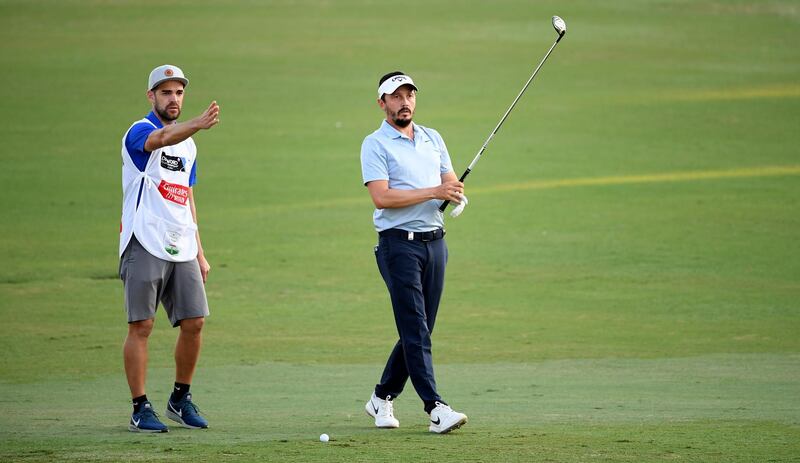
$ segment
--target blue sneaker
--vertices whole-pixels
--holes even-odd
[[[129,431],[134,432],[156,433],[163,432],[168,432],[168,427],[159,420],[157,415],[154,411],[150,402],[148,401],[143,403],[139,412],[132,414],[129,426]]]
[[[199,415],[199,410],[191,399],[191,393],[187,393],[180,401],[174,404],[170,398],[166,412],[167,417],[187,428],[194,429],[208,428],[208,423],[203,417]]]

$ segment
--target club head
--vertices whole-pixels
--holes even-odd
[[[566,25],[563,19],[558,16],[553,16],[552,20],[552,24],[554,28],[559,35],[559,36],[563,36],[565,34],[566,30]]]

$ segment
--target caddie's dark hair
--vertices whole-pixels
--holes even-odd
[[[401,75],[405,75],[405,73],[401,71],[395,71],[387,74],[381,77],[379,81],[379,87],[388,79],[395,76]],[[385,99],[384,95],[381,95],[381,100],[385,101]]]

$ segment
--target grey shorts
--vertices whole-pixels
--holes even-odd
[[[154,318],[159,300],[161,301],[173,327],[178,326],[183,319],[209,316],[209,310],[204,285],[197,259],[186,262],[170,262],[157,258],[144,249],[135,237],[132,237],[120,260],[120,277],[124,285],[125,308],[129,323]]]

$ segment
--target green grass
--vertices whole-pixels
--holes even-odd
[[[672,459],[691,461],[780,461],[796,457],[798,398],[795,372],[800,360],[798,355],[732,355],[727,354],[678,359],[624,360],[562,360],[531,363],[453,363],[439,369],[440,386],[469,410],[472,423],[447,437],[429,435],[420,403],[409,395],[398,398],[396,408],[404,427],[391,431],[374,429],[362,410],[362,397],[375,372],[372,364],[318,365],[266,363],[250,366],[222,366],[203,369],[208,384],[204,404],[218,415],[211,430],[198,432],[174,428],[169,435],[147,436],[129,434],[120,424],[119,409],[125,406],[124,400],[96,393],[124,388],[124,379],[115,374],[93,379],[55,381],[20,389],[9,386],[0,387],[2,397],[16,396],[5,404],[4,424],[25,423],[6,433],[13,439],[0,453],[0,458],[88,459],[145,461],[189,458],[195,461],[251,460],[400,461],[435,457],[465,461],[632,461]],[[155,398],[169,394],[171,370],[159,367],[152,376]],[[47,416],[41,416],[40,396],[50,396],[51,407]],[[92,403],[91,421],[75,419],[86,418],[75,406]],[[334,438],[327,446],[317,442],[317,436],[324,431]]]
[[[800,182],[797,174],[800,112],[800,5],[782,1],[413,2],[398,6],[379,1],[209,2],[0,1],[0,186],[0,461],[468,461],[798,461],[800,450]],[[213,268],[207,288],[211,311],[193,391],[213,427],[204,433],[176,429],[164,436],[131,435],[125,427],[130,405],[120,357],[125,327],[116,251],[121,197],[119,143],[127,126],[148,111],[143,89],[150,68],[168,62],[182,66],[190,79],[183,116],[191,118],[215,98],[222,105],[222,124],[195,137],[199,150],[198,210],[203,241]],[[457,170],[464,169],[555,37],[548,20],[553,13],[566,19],[569,30],[468,181],[470,205],[462,217],[448,221],[449,276],[433,342],[443,396],[470,416],[470,424],[450,436],[428,436],[420,405],[411,388],[397,402],[400,430],[376,431],[361,410],[396,335],[385,289],[374,265],[370,199],[360,182],[358,155],[361,140],[381,122],[373,91],[379,75],[398,68],[414,76],[420,87],[416,120],[442,132]],[[170,384],[175,332],[160,313],[151,342],[148,393],[161,410]],[[753,175],[695,180],[619,182],[620,177],[740,170]],[[758,175],[762,166],[787,167],[785,175]],[[323,431],[334,438],[327,446],[316,441]],[[607,179],[591,186],[572,180]]]

